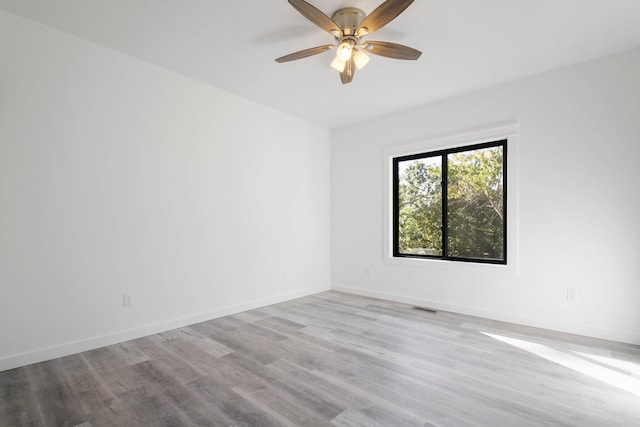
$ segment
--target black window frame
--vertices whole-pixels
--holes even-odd
[[[431,259],[489,264],[507,265],[507,245],[508,241],[507,230],[508,213],[507,202],[508,187],[507,170],[507,139],[474,144],[408,155],[396,156],[392,157],[392,256],[398,258]],[[448,256],[448,229],[447,225],[448,207],[448,184],[448,155],[456,153],[495,147],[502,147],[503,189],[503,259],[472,258]],[[406,161],[428,158],[441,156],[442,166],[441,187],[443,204],[442,205],[442,255],[402,254],[399,249],[399,163]]]

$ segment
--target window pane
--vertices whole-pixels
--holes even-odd
[[[398,248],[400,254],[411,255],[429,255],[442,256],[442,160],[440,156],[412,160],[398,161]]]
[[[504,248],[503,163],[503,150],[501,146],[449,154],[447,158],[448,164],[447,211],[447,234],[448,256],[478,259],[497,260],[504,260]]]

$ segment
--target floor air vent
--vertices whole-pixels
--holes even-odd
[[[437,312],[437,310],[429,308],[417,306],[412,307],[415,309],[424,311],[436,314]]]

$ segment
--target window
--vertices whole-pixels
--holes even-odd
[[[506,172],[507,140],[492,142],[392,158],[393,190],[393,257],[428,258],[501,264],[506,264],[506,212],[507,191]]]

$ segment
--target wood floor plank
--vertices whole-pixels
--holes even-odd
[[[640,425],[640,347],[445,312],[432,313],[414,309],[411,305],[330,291],[22,368],[0,372],[0,426],[290,426],[427,426],[522,426],[587,427]],[[592,371],[626,382],[624,387]]]
[[[243,387],[237,387],[233,389],[239,394],[259,408],[265,407],[267,413],[275,413],[274,418],[279,421],[283,417],[295,426],[324,427],[331,425],[328,421],[307,408],[303,405],[298,404],[295,399],[282,395],[280,390],[268,384],[266,389],[250,390]]]
[[[339,427],[384,427],[384,425],[358,411],[351,409],[347,409],[341,413],[330,422]]]
[[[62,375],[60,369],[60,360],[53,360],[29,366],[27,371],[29,376],[30,389],[32,390],[36,397],[41,415],[45,425],[70,425],[74,426],[85,422],[84,418],[79,407],[77,398],[75,399],[72,391]]]
[[[33,426],[44,425],[44,421],[36,397],[30,390],[29,378],[27,374],[27,369],[15,369],[0,373],[1,382],[0,397],[0,425]]]
[[[278,420],[273,418],[271,414],[260,410],[260,408],[254,405],[240,394],[220,384],[206,377],[188,385],[191,390],[211,402],[215,402],[216,410],[227,420],[216,425],[241,425],[256,426],[261,425],[266,427],[279,425]]]

